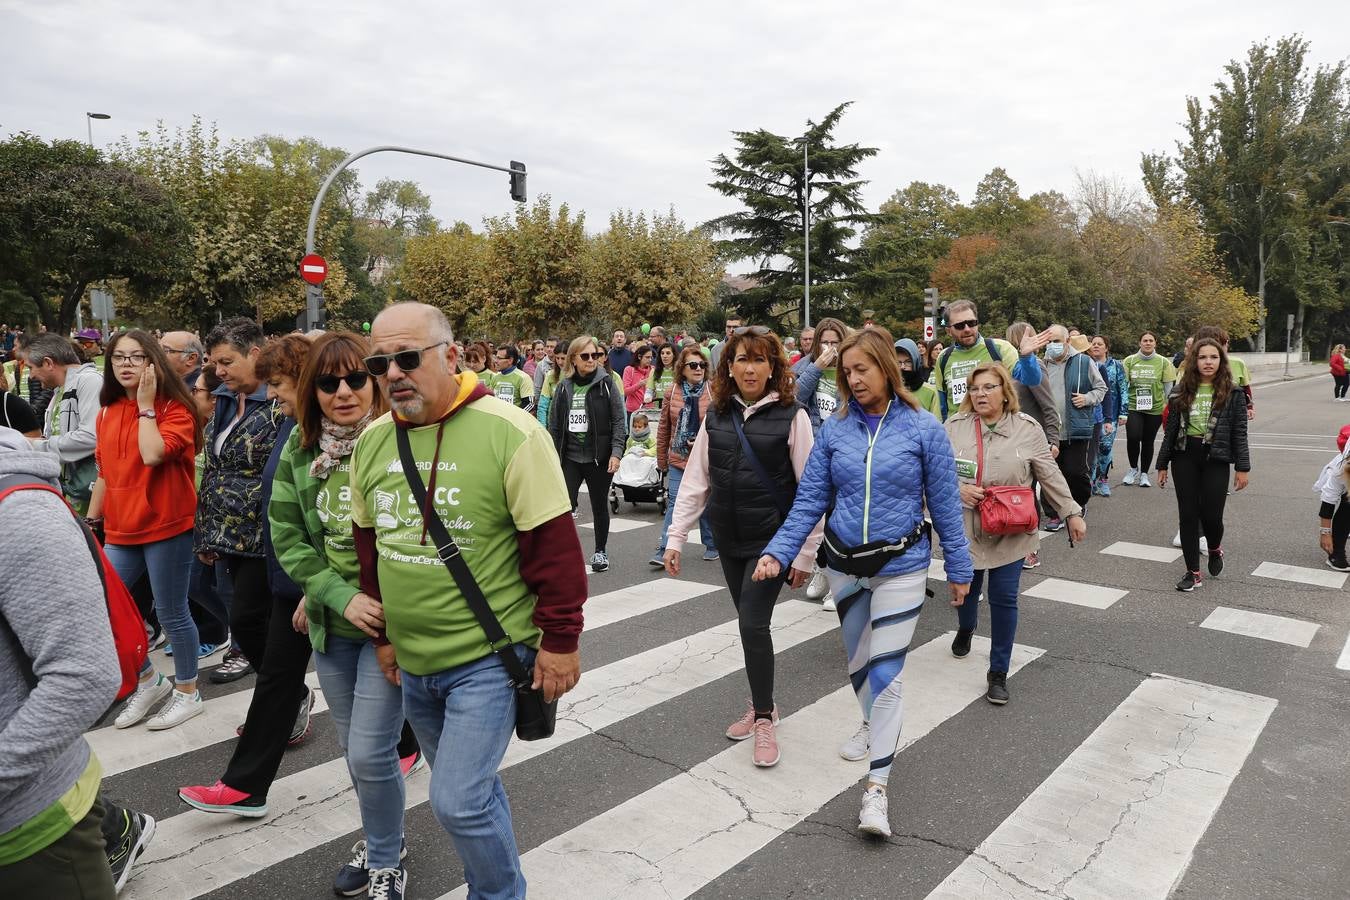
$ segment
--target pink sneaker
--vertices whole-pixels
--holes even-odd
[[[408,756],[400,758],[399,763],[400,769],[402,774],[405,779],[425,766],[425,760],[420,751],[415,751]]]
[[[750,738],[754,733],[755,714],[752,703],[747,702],[747,708],[746,713],[727,728],[725,734],[730,740],[740,741]],[[775,726],[779,723],[779,715],[775,704],[772,713],[772,719]]]
[[[755,765],[759,767],[773,767],[779,760],[780,754],[775,732],[775,723],[768,719],[757,719],[754,724],[754,741],[753,760]]]
[[[227,813],[239,816],[256,818],[265,816],[268,812],[266,798],[248,794],[225,785],[221,780],[210,786],[190,786],[181,788],[178,793],[180,798],[190,806],[202,811],[214,813]]]

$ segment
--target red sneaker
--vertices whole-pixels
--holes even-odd
[[[405,779],[425,766],[425,759],[419,751],[415,751],[408,756],[400,758],[399,763],[400,769],[402,774]]]
[[[248,794],[225,785],[221,780],[210,786],[189,786],[181,788],[178,793],[180,798],[190,806],[205,812],[234,814],[238,816],[255,818],[265,816],[268,812],[266,798]]]

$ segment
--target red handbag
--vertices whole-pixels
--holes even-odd
[[[1034,533],[1038,527],[1039,519],[1033,489],[1026,486],[983,486],[982,481],[984,454],[982,435],[983,424],[978,416],[973,416],[976,432],[978,457],[976,483],[984,489],[984,496],[977,506],[982,530],[987,534],[1000,535]]]

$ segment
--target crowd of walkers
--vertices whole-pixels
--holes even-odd
[[[201,339],[191,332],[19,336],[5,328],[0,470],[0,702],[0,872],[16,893],[112,897],[154,835],[155,820],[100,795],[100,764],[80,735],[109,712],[113,728],[168,731],[203,713],[199,660],[227,648],[211,682],[256,677],[228,764],[178,791],[183,803],[208,813],[261,819],[286,749],[307,740],[316,695],[306,677],[312,661],[359,801],[362,835],[348,860],[333,860],[335,893],[401,899],[408,884],[404,779],[429,765],[431,808],[458,851],[472,897],[523,897],[526,889],[499,767],[513,733],[533,737],[551,705],[578,682],[586,578],[607,572],[614,477],[629,456],[650,465],[666,517],[649,564],[679,577],[686,543],[697,526],[703,561],[719,564],[738,618],[749,701],[724,733],[749,745],[752,765],[769,769],[780,761],[771,617],[785,583],[837,614],[860,723],[839,754],[869,764],[858,819],[864,834],[891,834],[886,791],[903,722],[902,674],[938,546],[956,627],[951,654],[969,659],[983,601],[990,608],[987,701],[1006,705],[1022,572],[1040,565],[1041,535],[1067,529],[1070,547],[1086,538],[1089,501],[1111,495],[1114,440],[1123,429],[1129,469],[1115,486],[1174,485],[1185,570],[1176,589],[1190,592],[1222,572],[1225,501],[1248,484],[1252,381],[1220,328],[1199,328],[1177,361],[1162,355],[1152,331],[1121,361],[1106,340],[1063,324],[1012,323],[1001,336],[985,336],[975,303],[960,299],[945,308],[947,343],[896,338],[866,315],[861,328],[828,317],[785,341],[771,329],[729,315],[723,336],[702,341],[645,325],[633,343],[626,332],[503,343],[460,342],[436,307],[402,302],[382,311],[366,335],[337,331],[268,338],[254,320],[227,319]],[[1331,567],[1346,570],[1350,517],[1344,447],[1319,479],[1321,546]],[[130,669],[112,609],[112,581],[128,587],[146,623]],[[589,495],[593,545],[587,558],[575,523],[582,484]],[[144,651],[165,641],[173,672],[159,672]],[[1346,393],[1342,348],[1331,358],[1338,400]]]

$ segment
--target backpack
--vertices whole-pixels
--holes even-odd
[[[16,491],[30,489],[46,491],[60,498],[71,512],[84,536],[102,583],[121,676],[117,699],[121,700],[133,693],[137,686],[140,673],[148,658],[148,643],[144,621],[134,600],[87,525],[68,503],[60,491],[45,481],[32,476],[14,475],[0,478],[0,502]]]
[[[954,344],[947,347],[939,357],[938,368],[943,377],[944,389],[939,398],[944,420],[947,414],[947,378],[946,367],[950,356],[955,348]],[[984,336],[983,340],[987,351],[992,361],[1002,363],[1001,355],[993,338]]]

